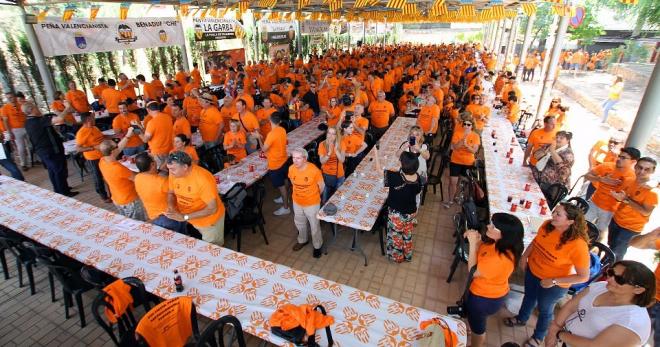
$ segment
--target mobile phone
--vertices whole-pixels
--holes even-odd
[[[133,132],[134,134],[138,134],[141,133],[141,130],[139,126],[137,125],[131,125],[132,129],[133,127]]]
[[[416,144],[416,137],[414,136],[410,136],[409,139],[409,145],[411,146],[415,146]]]

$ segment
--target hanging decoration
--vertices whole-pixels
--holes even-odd
[[[36,18],[37,18],[37,22],[43,22],[45,19],[50,8],[46,7],[38,10]]]
[[[582,6],[579,6],[575,7],[575,14],[570,17],[569,21],[569,25],[575,29],[579,27],[583,22],[586,16],[586,8]]]
[[[100,10],[101,6],[97,4],[94,4],[90,6],[90,10],[89,17],[90,21],[94,21],[97,17]]]
[[[628,5],[636,5],[638,2],[638,0],[620,0],[621,3]]]
[[[525,3],[521,4],[522,11],[526,14],[524,15],[531,16],[537,13],[537,8],[536,4],[532,3]]]
[[[310,4],[311,0],[298,0],[297,7],[298,10],[300,10],[306,7]]]
[[[128,2],[124,2],[120,4],[119,19],[121,20],[125,20],[128,16],[128,12],[131,5],[132,4]]]
[[[62,17],[62,21],[67,22],[71,20],[74,15],[76,10],[76,6],[73,4],[67,4],[64,9]]]
[[[180,0],[179,4],[180,4],[179,8],[179,12],[182,17],[184,17],[188,16],[189,12],[189,8],[191,1],[192,0]]]
[[[259,6],[265,8],[270,8],[274,7],[277,3],[277,0],[260,0],[259,2]]]

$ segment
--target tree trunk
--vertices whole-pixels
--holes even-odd
[[[646,20],[642,12],[643,11],[639,11],[636,21],[634,29],[633,29],[631,37],[636,38],[640,36],[641,34],[642,29],[646,21]]]

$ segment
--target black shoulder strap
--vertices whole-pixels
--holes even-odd
[[[330,326],[328,326],[324,329],[326,330],[326,334],[328,341],[328,347],[332,347],[334,343]],[[310,347],[316,347],[320,346],[316,343],[315,337],[315,334],[313,334],[308,337],[308,342],[307,346]],[[314,309],[316,311],[320,311],[323,315],[327,315],[325,308],[321,305],[317,305]]]

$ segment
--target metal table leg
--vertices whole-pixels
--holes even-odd
[[[360,247],[358,238],[359,230],[353,228],[353,236],[351,248],[351,251],[357,249],[363,257],[364,259],[364,266],[368,266],[368,260],[366,255],[362,248]]]

